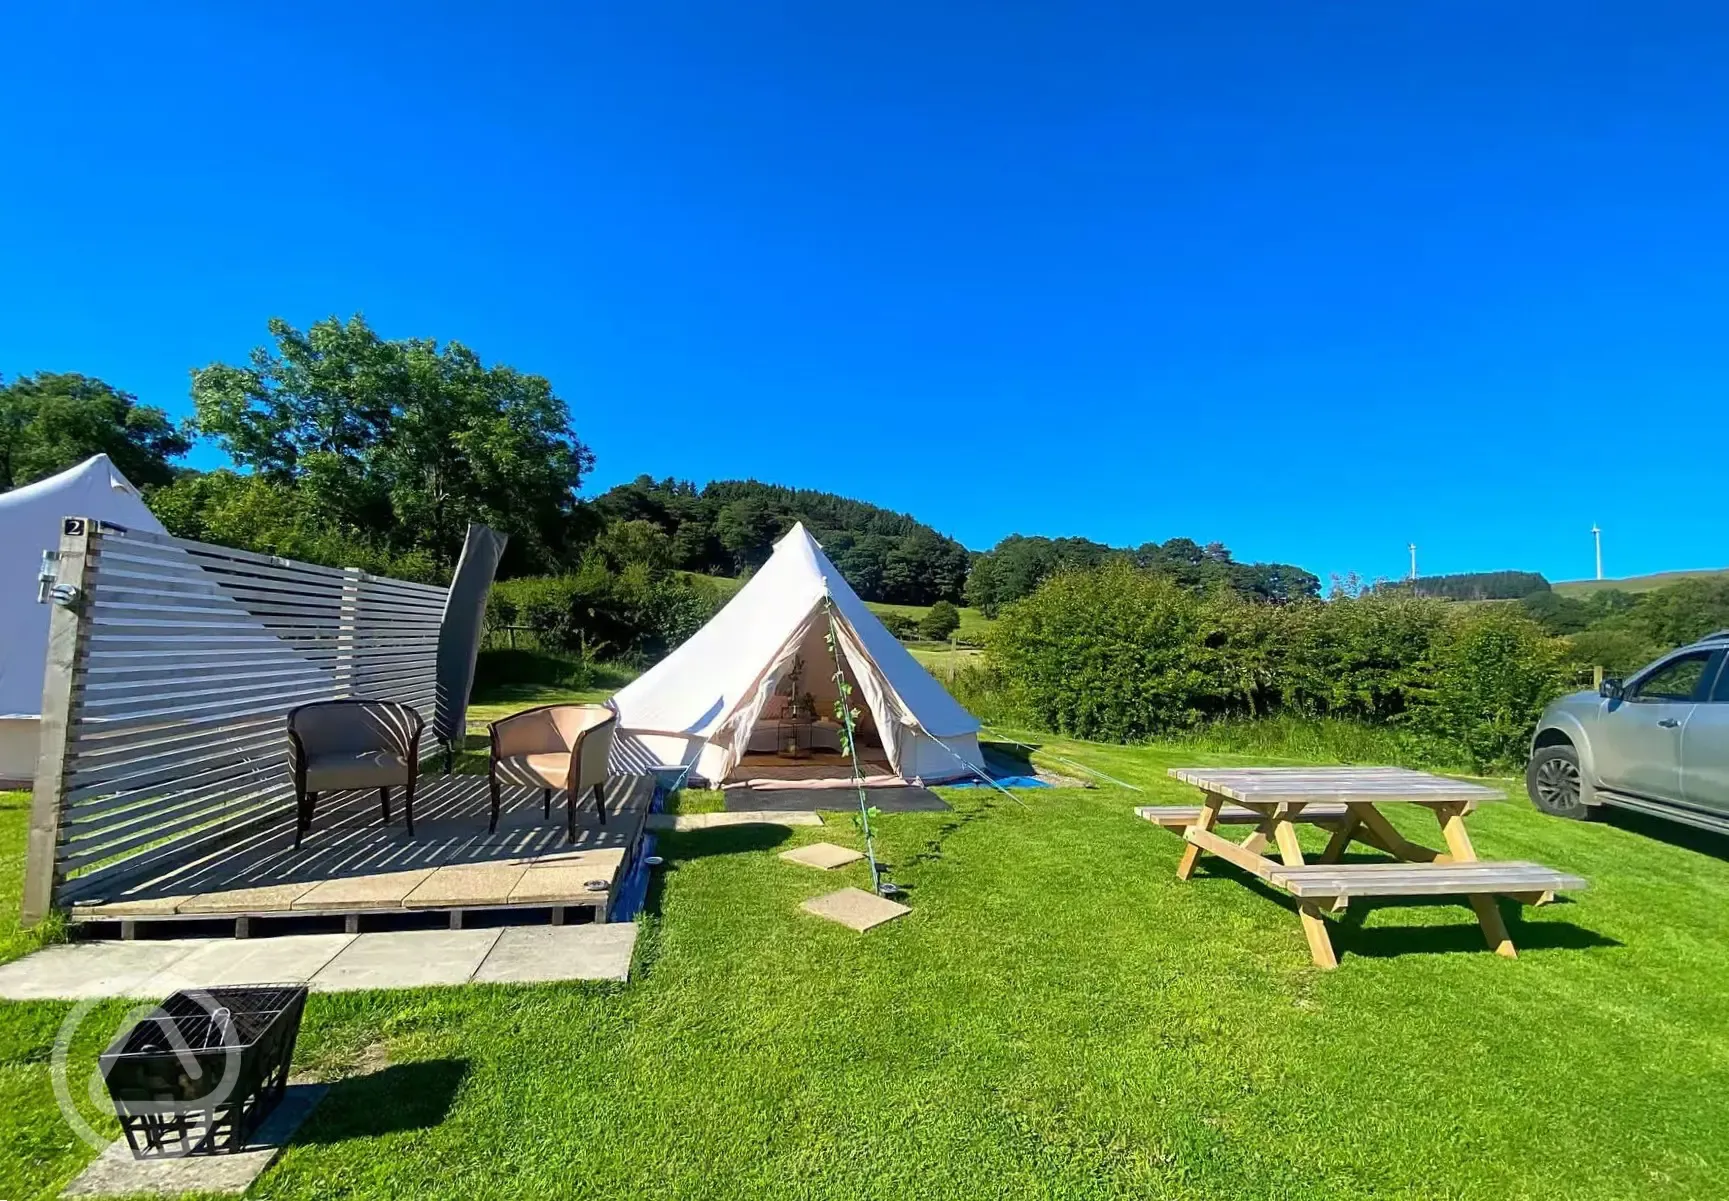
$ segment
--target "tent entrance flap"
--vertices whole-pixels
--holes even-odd
[[[862,745],[875,747],[878,743],[891,771],[898,772],[899,760],[898,715],[861,652],[842,638],[834,652],[829,649],[827,613],[819,604],[785,645],[748,699],[718,733],[715,741],[724,741],[729,748],[724,779],[751,776],[750,755],[777,757],[781,749],[774,743],[779,732],[788,725],[790,713],[805,710],[826,764],[829,751],[835,755],[832,776],[851,779],[851,761],[840,755],[839,728],[836,705],[841,695],[836,679],[835,653],[840,653],[845,678],[853,687],[853,708],[860,710],[853,722]]]

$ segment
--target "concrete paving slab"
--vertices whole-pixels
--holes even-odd
[[[615,863],[603,866],[580,863],[556,863],[543,866],[537,865],[528,868],[509,894],[509,901],[514,904],[548,903],[561,901],[583,904],[604,900],[619,866]],[[605,887],[593,891],[587,886],[594,881],[601,881]]]
[[[820,815],[812,811],[740,811],[690,814],[650,814],[647,818],[647,829],[687,831],[744,825],[761,824],[788,826],[819,826],[823,824]]]
[[[817,842],[806,846],[783,852],[778,857],[783,860],[811,867],[828,870],[847,865],[865,858],[862,852],[827,842]]]
[[[535,855],[528,862],[535,866],[544,866],[574,864],[584,864],[602,868],[601,874],[610,875],[623,862],[626,847],[619,845],[610,847],[564,848]]]
[[[326,1085],[290,1085],[275,1109],[267,1117],[246,1149],[232,1154],[185,1156],[163,1159],[135,1160],[124,1137],[109,1145],[60,1195],[68,1197],[176,1196],[189,1193],[227,1195],[243,1195],[269,1165],[329,1090]]]
[[[856,888],[848,888],[803,902],[801,906],[805,911],[862,932],[911,912],[909,907]]]
[[[355,934],[310,934],[222,940],[194,949],[161,972],[143,981],[131,995],[161,998],[177,990],[202,987],[306,982],[351,943]]]
[[[502,930],[498,941],[474,974],[474,982],[545,982],[565,980],[627,981],[638,928],[633,921],[557,927],[512,927]]]
[[[328,992],[367,989],[388,989],[461,984],[469,980],[496,943],[502,931],[497,929],[379,932],[361,934],[309,980],[313,991]]]
[[[298,882],[203,893],[185,899],[176,910],[182,914],[209,913],[272,913],[290,909],[294,902],[316,887],[317,881],[308,880]]]
[[[400,907],[405,898],[430,877],[436,869],[429,868],[364,875],[323,881],[295,900],[290,907],[294,910],[338,910],[368,908]]]
[[[118,898],[114,900],[73,905],[73,916],[77,918],[104,917],[163,916],[176,913],[179,905],[190,899],[188,893],[169,896],[156,896],[145,898]]]
[[[0,997],[7,1000],[76,999],[132,995],[145,981],[161,973],[188,954],[221,939],[172,940],[125,942],[99,941],[50,947],[0,967]]]
[[[404,908],[443,908],[470,905],[496,904],[502,898],[507,896],[528,869],[524,865],[480,863],[440,867],[402,900]]]

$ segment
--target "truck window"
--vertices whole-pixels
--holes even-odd
[[[1630,700],[1640,702],[1692,702],[1697,695],[1712,652],[1703,651],[1682,656],[1668,662],[1639,682],[1629,696]]]

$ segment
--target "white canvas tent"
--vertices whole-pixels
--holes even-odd
[[[0,643],[0,780],[18,784],[28,783],[34,773],[50,610],[36,600],[43,552],[58,548],[62,517],[87,516],[126,528],[161,533],[166,532],[134,488],[103,453],[63,472],[0,495],[0,627],[7,635]]]
[[[866,607],[801,523],[778,542],[770,559],[712,620],[655,667],[616,694],[610,704],[619,715],[614,754],[614,770],[640,772],[657,765],[689,765],[699,777],[718,784],[732,775],[770,698],[799,658],[805,661],[804,687],[814,692],[821,713],[834,698],[833,657],[826,644],[831,613],[847,675],[855,686],[854,705],[866,713],[892,768],[903,780],[931,782],[972,775],[984,767],[978,740],[979,721],[958,704]]]

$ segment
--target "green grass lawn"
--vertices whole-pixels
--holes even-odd
[[[938,680],[947,684],[951,678],[951,673],[982,660],[983,652],[977,647],[953,646],[949,644],[925,641],[917,641],[904,644],[915,659]]]
[[[948,794],[955,812],[880,817],[881,853],[910,893],[911,915],[862,937],[799,912],[799,901],[868,876],[860,865],[827,875],[779,861],[776,852],[819,838],[857,845],[858,833],[843,816],[821,829],[741,828],[667,836],[631,983],[620,986],[477,987],[312,998],[296,1065],[335,1084],[322,1109],[253,1193],[266,1198],[1041,1198],[1717,1198],[1729,1190],[1729,843],[1649,824],[1573,824],[1540,817],[1522,801],[1485,808],[1471,822],[1482,854],[1540,860],[1589,877],[1591,890],[1513,921],[1520,960],[1493,957],[1463,904],[1381,907],[1338,929],[1339,971],[1314,970],[1290,908],[1213,862],[1186,885],[1173,878],[1181,840],[1132,816],[1133,804],[1191,799],[1163,776],[1172,763],[1265,762],[1187,746],[1107,747],[1046,738],[1038,756],[1079,761],[1142,788]],[[0,1005],[0,1198],[51,1197],[91,1156],[55,1115],[48,1053],[68,1005]],[[15,913],[25,820],[13,800],[0,808],[0,916]],[[99,1048],[95,1032],[74,1050],[79,1080]],[[24,949],[0,919],[6,954]],[[102,1008],[110,1032],[126,1005]]]

